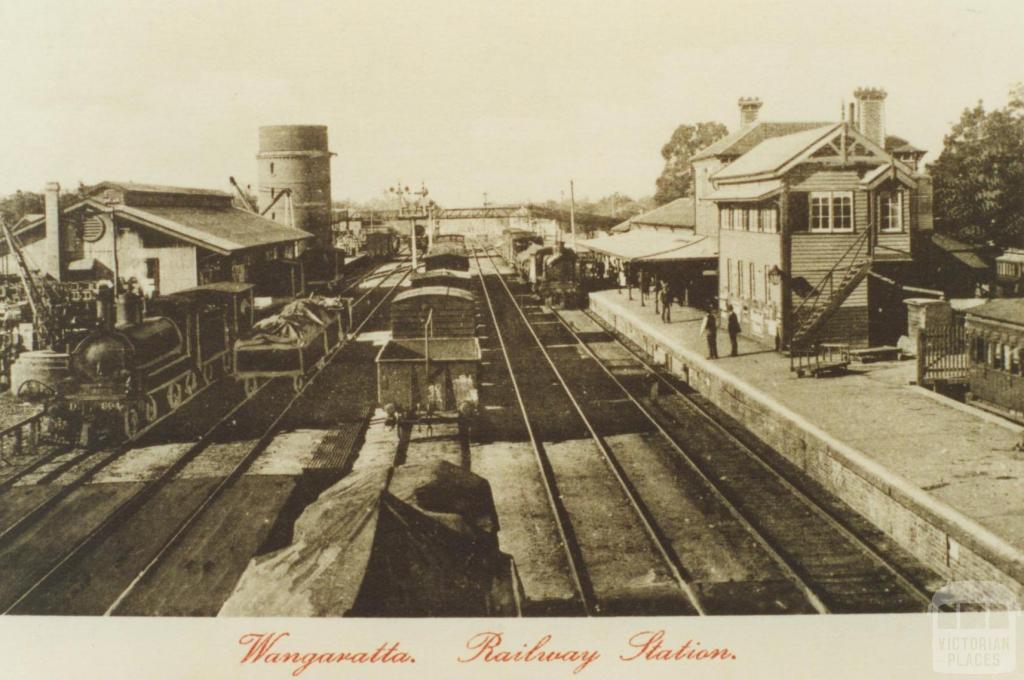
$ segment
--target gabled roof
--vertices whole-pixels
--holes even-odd
[[[133,221],[162,230],[166,233],[222,254],[252,247],[299,241],[311,237],[308,232],[284,226],[272,220],[238,208],[149,207],[145,208],[119,206],[114,209],[115,215],[124,216]]]
[[[767,139],[791,134],[829,125],[829,122],[764,122],[758,121],[728,135],[706,147],[691,157],[691,161],[718,156],[736,157],[742,155]]]
[[[288,227],[266,218],[232,206],[228,203],[221,206],[129,206],[120,204],[106,205],[91,196],[62,210],[63,216],[88,208],[147,227],[172,237],[223,255],[252,247],[299,241],[312,237],[308,232]],[[45,217],[40,215],[36,220],[20,225],[15,232],[20,235],[34,229],[45,229]],[[153,187],[155,185],[139,185],[105,182],[92,189],[131,186]],[[213,191],[206,194],[214,197],[220,193]],[[205,190],[184,189],[185,192]]]
[[[681,197],[652,210],[635,216],[629,220],[633,225],[658,226],[681,228],[694,228],[695,222],[694,202],[692,197]]]
[[[821,140],[830,136],[838,129],[840,124],[832,124],[765,140],[732,163],[726,166],[712,176],[716,180],[773,173],[779,170],[788,162]]]

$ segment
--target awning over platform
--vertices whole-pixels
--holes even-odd
[[[781,192],[783,186],[781,180],[766,180],[768,181],[753,182],[720,186],[717,190],[710,194],[709,198],[714,201],[756,201],[765,199]]]
[[[687,231],[658,231],[638,230],[611,236],[579,242],[580,247],[628,261],[671,261],[717,259],[718,254],[717,244],[715,240],[706,236],[699,236]]]

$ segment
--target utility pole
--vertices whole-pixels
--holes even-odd
[[[574,181],[570,179],[570,217],[571,239],[571,244],[574,251],[576,248],[575,214],[574,191]]]

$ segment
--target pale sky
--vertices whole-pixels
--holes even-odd
[[[887,89],[887,129],[938,155],[944,135],[963,109],[981,99],[990,107],[1004,106],[1010,86],[1024,80],[1024,0],[711,1],[397,1],[278,2],[106,0],[3,0],[0,4],[0,121],[0,192],[39,190],[50,179],[69,187],[110,179],[227,189],[229,175],[254,184],[258,126],[288,123],[327,124],[333,152],[333,198],[366,200],[399,180],[412,186],[424,182],[444,206],[480,205],[484,191],[492,203],[557,198],[574,177],[578,197],[597,198],[617,190],[635,197],[652,194],[662,166],[659,150],[677,124],[716,119],[735,130],[739,96],[760,96],[762,120],[835,120],[857,86],[879,86]]]

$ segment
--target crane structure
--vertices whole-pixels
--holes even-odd
[[[32,272],[26,260],[25,255],[10,227],[5,221],[1,223],[7,245],[17,264],[19,273],[33,316],[33,326],[37,347],[52,347],[60,342],[62,331],[53,298],[53,291],[49,290],[45,280]]]

